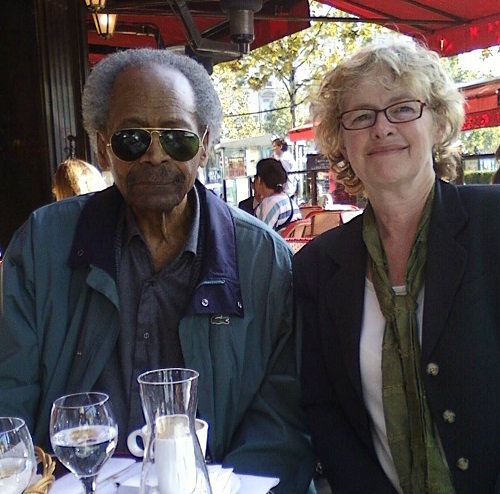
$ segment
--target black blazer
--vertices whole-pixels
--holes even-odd
[[[254,197],[255,196],[250,196],[250,197],[244,200],[239,202],[238,207],[239,208],[245,211],[255,217],[255,213],[253,205]]]
[[[422,357],[421,368],[429,406],[440,436],[457,494],[500,494],[500,187],[491,185],[458,187],[436,180],[436,191],[429,232],[422,335]],[[370,434],[369,419],[363,402],[359,358],[359,348],[365,285],[366,251],[362,238],[362,215],[345,225],[329,231],[312,241],[294,257],[294,286],[296,302],[303,317],[302,398],[316,450],[334,493],[395,493],[378,461]]]

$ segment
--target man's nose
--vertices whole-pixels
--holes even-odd
[[[151,131],[151,143],[148,150],[144,156],[146,160],[152,163],[161,163],[166,159],[170,157],[161,144],[160,139],[160,135],[158,131]]]

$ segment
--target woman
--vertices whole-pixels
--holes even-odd
[[[439,179],[446,171],[452,180],[447,154],[459,134],[464,115],[463,99],[441,67],[436,54],[411,42],[368,45],[325,75],[313,106],[317,142],[350,193],[364,192],[369,200],[364,214],[342,226],[324,233],[294,256],[294,293],[303,318],[303,402],[319,459],[334,493],[500,493],[500,220],[500,190],[490,186],[457,187]],[[442,171],[437,157],[447,165]]]
[[[284,191],[284,186],[287,180],[287,174],[282,165],[279,161],[272,158],[268,158],[258,161],[256,168],[256,174],[254,184],[255,196],[262,198],[255,211],[255,216],[267,224],[275,230],[285,227],[291,222],[302,218],[299,208],[293,199],[288,196]]]
[[[288,174],[287,181],[284,188],[285,193],[293,197],[297,190],[298,177],[295,175],[289,175],[291,171],[296,171],[297,167],[294,157],[288,149],[288,145],[284,139],[276,138],[272,142],[273,156],[276,160],[280,161],[283,167]]]
[[[82,160],[75,158],[68,158],[59,165],[54,175],[52,191],[57,201],[67,198],[92,192],[96,192],[105,189],[107,185],[104,179],[97,169],[92,165]]]

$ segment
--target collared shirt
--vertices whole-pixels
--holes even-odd
[[[202,227],[200,202],[195,188],[188,195],[193,208],[193,221],[184,248],[174,260],[163,267],[159,272],[155,272],[152,256],[131,210],[126,208],[122,215],[122,221],[117,230],[115,249],[117,266],[121,332],[111,358],[94,388],[107,392],[113,396],[114,410],[120,430],[118,449],[125,450],[126,439],[129,432],[144,425],[145,421],[142,411],[137,377],[145,371],[169,367],[184,367],[184,362],[178,332],[179,322],[183,316],[191,294],[197,283],[201,268],[201,249]]]
[[[283,226],[289,222],[298,220],[302,218],[300,210],[294,200],[289,198],[284,192],[280,194],[273,194],[267,197],[259,204],[255,210],[255,216],[275,230],[276,230]]]

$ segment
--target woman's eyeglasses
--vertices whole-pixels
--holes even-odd
[[[136,160],[143,156],[151,146],[153,133],[157,133],[161,145],[165,152],[173,159],[177,161],[189,161],[197,154],[203,140],[207,134],[208,128],[206,129],[202,139],[194,132],[184,129],[158,128],[130,128],[119,130],[113,134],[108,145],[116,157],[122,161],[131,162]]]
[[[375,125],[378,117],[379,113],[384,113],[387,120],[391,123],[401,123],[410,122],[419,119],[422,115],[426,103],[419,100],[408,100],[391,105],[381,110],[367,109],[359,109],[347,111],[340,114],[338,118],[345,130],[359,130],[369,128]]]

